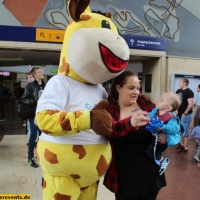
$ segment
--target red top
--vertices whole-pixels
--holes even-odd
[[[104,185],[111,191],[115,193],[117,193],[118,189],[118,175],[116,165],[115,155],[114,148],[112,144],[112,141],[113,139],[125,136],[130,132],[134,130],[138,129],[138,127],[132,127],[130,119],[131,119],[131,116],[126,118],[122,120],[118,120],[120,119],[120,111],[117,107],[117,106],[113,104],[109,104],[109,106],[105,109],[111,114],[112,118],[112,124],[113,132],[111,136],[109,136],[109,140],[112,148],[112,158],[110,166],[105,175],[104,181]],[[148,101],[146,101],[142,100],[144,99],[138,98],[137,102],[142,110],[149,112],[156,106]]]

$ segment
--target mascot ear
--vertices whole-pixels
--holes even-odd
[[[69,12],[72,19],[76,22],[78,22],[80,18],[80,16],[86,9],[90,3],[90,0],[70,0],[68,10],[69,8]]]
[[[106,12],[106,16],[107,18],[111,18],[112,16],[111,12]]]

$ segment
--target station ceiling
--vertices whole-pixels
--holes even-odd
[[[39,50],[15,49],[0,49],[0,66],[10,66],[29,65],[57,65],[59,64],[60,52],[58,51],[43,51]]]
[[[17,49],[0,49],[0,67],[3,66],[12,66],[31,65],[57,65],[59,64],[60,52],[58,51],[45,51],[37,50]],[[130,61],[128,62],[141,62],[145,60],[152,59],[148,57],[134,56],[130,56]]]

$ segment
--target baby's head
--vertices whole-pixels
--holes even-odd
[[[181,100],[179,95],[173,92],[164,92],[161,96],[157,102],[156,106],[159,110],[163,110],[163,111],[165,110],[167,112],[173,112],[177,110],[181,103]]]

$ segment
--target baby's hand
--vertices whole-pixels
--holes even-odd
[[[162,130],[162,127],[156,127],[157,130],[160,131]]]

